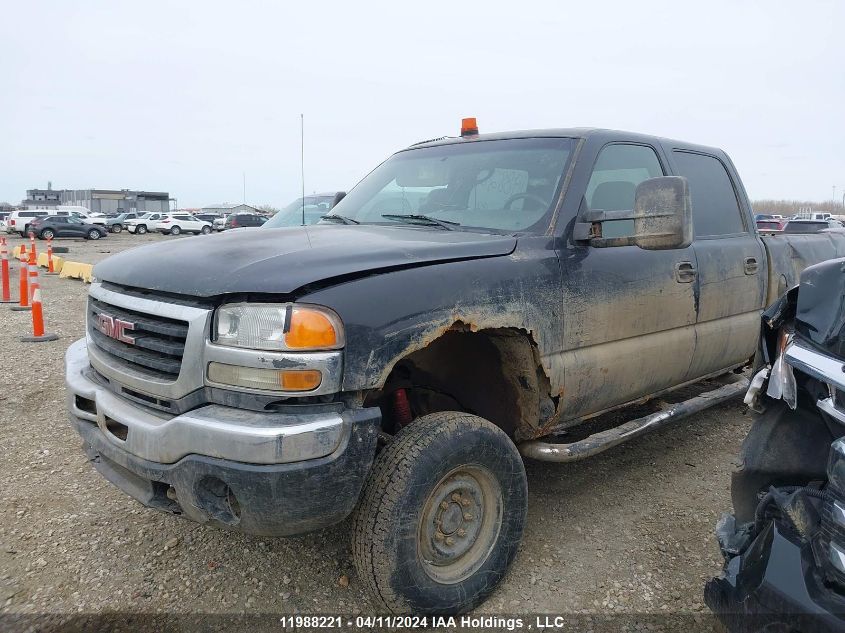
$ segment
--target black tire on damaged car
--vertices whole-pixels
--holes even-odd
[[[90,229],[87,234],[87,238],[91,240],[99,240],[101,236],[100,230],[98,229]]]
[[[122,225],[118,224],[114,224],[111,228],[111,232],[115,234],[119,234],[122,230]]]
[[[515,556],[522,537],[527,507],[527,481],[523,461],[514,443],[502,430],[483,418],[460,412],[439,412],[420,417],[396,434],[392,442],[377,456],[353,519],[352,538],[353,559],[359,576],[379,608],[393,613],[454,614],[468,611],[485,600],[501,580]]]

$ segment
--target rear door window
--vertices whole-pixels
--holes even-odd
[[[673,155],[680,175],[687,178],[691,197],[695,237],[702,237],[726,235],[742,233],[746,231],[742,215],[734,188],[726,168],[720,160],[713,156],[679,150],[674,150]]]

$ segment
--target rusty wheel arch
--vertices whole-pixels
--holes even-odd
[[[550,382],[540,361],[539,348],[531,333],[522,328],[512,327],[479,328],[462,320],[456,320],[423,346],[409,352],[394,363],[381,387],[367,395],[365,404],[381,406],[385,431],[394,432],[399,429],[394,423],[393,396],[398,389],[406,389],[414,418],[437,411],[458,410],[478,415],[493,422],[517,441],[538,437],[546,433],[544,429],[555,413],[556,403],[551,396]]]

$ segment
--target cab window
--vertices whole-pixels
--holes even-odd
[[[600,152],[590,178],[585,195],[585,202],[589,210],[614,211],[633,210],[636,186],[647,179],[663,176],[664,172],[654,149],[645,145],[622,144],[614,144],[604,147]],[[602,233],[604,237],[610,238],[630,236],[634,234],[634,220],[617,220],[602,223]]]
[[[725,166],[715,156],[676,150],[672,153],[680,175],[687,178],[691,200],[695,237],[726,235],[745,232],[745,227],[735,191]]]

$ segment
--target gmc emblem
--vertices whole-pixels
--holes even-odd
[[[97,316],[96,326],[99,331],[109,337],[128,344],[134,345],[135,338],[126,334],[126,332],[134,330],[136,324],[125,321],[100,312]]]

